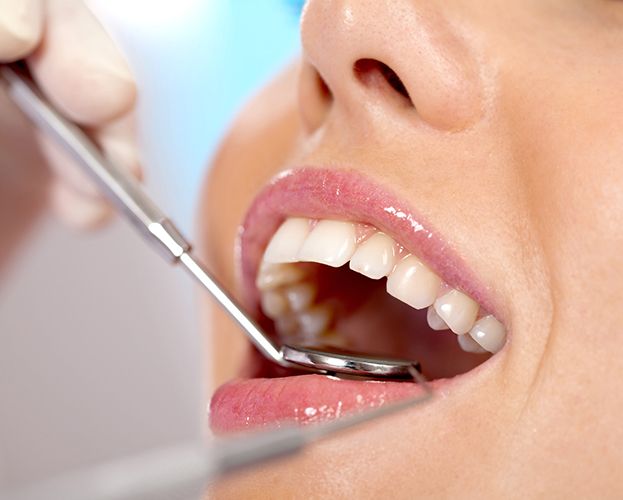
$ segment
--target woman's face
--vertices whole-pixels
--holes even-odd
[[[329,338],[325,330],[344,330],[348,342],[357,343],[357,335],[376,350],[414,349],[438,394],[430,403],[315,445],[299,457],[230,479],[214,490],[224,498],[395,497],[482,497],[621,496],[623,487],[616,474],[623,466],[623,390],[623,338],[619,333],[623,317],[623,2],[612,0],[471,0],[437,2],[414,0],[310,0],[305,7],[302,25],[302,64],[285,72],[247,105],[224,142],[204,189],[201,217],[205,258],[268,330],[287,338],[286,315],[302,321],[291,302],[281,303],[287,288],[257,290],[255,280],[264,250],[282,221],[292,216],[309,218],[317,236],[289,234],[275,253],[288,254],[288,242],[300,244],[289,259],[330,261],[353,230],[356,249],[380,230],[391,238],[389,246],[371,245],[366,257],[378,267],[384,247],[396,265],[408,254],[420,260],[428,280],[413,286],[404,270],[392,287],[403,303],[413,293],[426,306],[421,290],[433,286],[432,311],[468,330],[479,317],[492,315],[500,328],[483,329],[493,342],[507,341],[497,354],[462,354],[453,331],[432,332],[414,309],[388,297],[384,278],[375,281],[349,269],[317,264],[291,264],[288,269],[303,269],[305,276],[291,279],[305,291],[318,289],[311,322],[322,323],[318,338],[340,342],[341,331]],[[279,418],[307,422],[339,417],[340,410],[373,406],[412,390],[405,385],[323,380],[315,376],[246,382],[218,391],[210,416],[217,432],[269,425]],[[213,313],[215,377],[219,383],[241,374],[249,359],[249,342],[217,309]],[[323,220],[353,222],[357,225],[316,223]],[[455,290],[456,303],[445,296]]]

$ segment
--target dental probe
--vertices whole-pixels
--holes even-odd
[[[154,451],[94,466],[32,485],[9,493],[5,500],[40,500],[59,497],[65,500],[151,500],[199,497],[209,481],[260,463],[282,458],[296,453],[310,444],[356,426],[424,403],[432,397],[432,392],[420,373],[413,368],[410,373],[423,389],[423,393],[404,400],[340,418],[327,423],[302,427],[291,426],[227,439],[224,443],[208,446],[196,443],[190,443]]]
[[[56,140],[97,183],[110,200],[166,259],[173,263],[180,263],[218,302],[242,328],[256,348],[267,358],[283,367],[302,369],[315,372],[374,378],[412,379],[411,368],[421,369],[418,363],[413,361],[340,354],[329,351],[306,349],[291,345],[277,346],[243,310],[211,273],[192,255],[191,246],[176,227],[148,196],[136,179],[103,155],[100,150],[78,126],[65,119],[42,95],[21,65],[17,63],[0,67],[0,76],[6,82],[8,93],[21,110],[40,128]]]

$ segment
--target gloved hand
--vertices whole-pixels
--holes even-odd
[[[126,63],[116,47],[82,0],[0,0],[0,64],[25,59],[35,80],[57,109],[87,130],[107,155],[121,165],[129,169],[137,176],[141,175],[133,123],[133,115],[136,92],[134,80]],[[78,227],[92,227],[106,219],[112,210],[100,195],[97,188],[68,157],[30,124],[0,87],[0,182],[4,187],[0,189],[0,198],[16,198],[16,203],[30,196],[38,198],[41,206],[48,204],[69,223]]]

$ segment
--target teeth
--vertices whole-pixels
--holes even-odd
[[[309,308],[313,301],[317,292],[317,288],[310,283],[305,283],[305,282],[289,286],[284,290],[286,302],[292,312],[299,312]]]
[[[275,319],[287,312],[288,308],[288,301],[282,292],[270,290],[261,294],[261,307],[263,312],[270,318]]]
[[[391,271],[394,265],[395,253],[395,243],[393,239],[383,233],[378,232],[359,245],[350,261],[350,269],[360,273],[372,279],[379,279],[388,275]]]
[[[483,353],[488,352],[484,348],[479,345],[468,333],[463,335],[457,335],[457,340],[459,345],[463,351],[473,353]]]
[[[391,295],[417,309],[421,309],[429,306],[433,304],[441,283],[440,278],[426,267],[421,261],[412,255],[409,255],[397,264],[395,268],[389,276],[387,282],[387,292]]]
[[[303,336],[313,338],[318,336],[326,330],[329,324],[331,317],[331,313],[327,306],[317,306],[315,307],[303,312],[298,315],[298,320],[300,332]]]
[[[498,352],[504,345],[506,338],[506,332],[504,327],[493,315],[489,315],[478,320],[468,334],[483,348],[492,353]]]
[[[310,231],[310,223],[308,219],[302,218],[290,218],[284,221],[272,238],[264,253],[264,261],[271,263],[281,263],[294,262],[298,261],[298,253],[302,245]]]
[[[427,310],[427,321],[430,327],[434,330],[446,330],[450,328],[448,326],[442,318],[438,315],[433,306],[429,306]]]
[[[297,318],[295,315],[283,315],[275,318],[275,327],[278,334],[283,337],[290,337],[296,334],[299,328]]]
[[[457,336],[458,343],[464,351],[475,353],[499,351],[505,343],[506,333],[504,326],[491,314],[476,321],[480,307],[474,300],[458,290],[452,289],[438,297],[442,289],[442,280],[416,257],[410,253],[396,263],[402,248],[392,238],[378,230],[358,245],[357,238],[360,227],[354,223],[335,220],[319,220],[314,224],[307,218],[290,218],[283,222],[267,246],[255,283],[261,292],[261,307],[266,316],[274,320],[277,333],[287,342],[310,345],[331,341],[332,345],[345,345],[345,340],[328,328],[333,321],[333,311],[326,305],[313,304],[318,293],[317,285],[306,279],[311,272],[303,262],[314,262],[340,268],[350,260],[349,268],[374,280],[387,276],[386,292],[416,309],[427,308],[427,322],[433,330],[451,329]]]
[[[356,248],[356,232],[354,224],[347,222],[332,220],[320,220],[307,237],[299,251],[298,258],[301,261],[315,262],[327,265],[333,267],[340,267],[350,260]]]
[[[299,282],[305,277],[306,273],[302,267],[294,264],[273,264],[264,262],[260,267],[256,280],[256,286],[262,291],[273,289],[282,286]]]
[[[453,289],[435,301],[434,306],[435,310],[440,317],[450,328],[455,334],[466,334],[472,327],[476,319],[479,309],[479,305],[469,297],[457,290]]]
[[[313,344],[327,329],[331,321],[332,317],[331,311],[328,306],[318,305],[307,310],[297,314],[285,314],[275,318],[275,326],[277,333],[281,336],[283,341],[308,344]]]

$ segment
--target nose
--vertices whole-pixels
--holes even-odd
[[[350,112],[390,113],[425,122],[434,128],[446,131],[458,131],[473,125],[483,113],[485,100],[481,64],[474,38],[464,36],[461,27],[451,21],[443,11],[444,2],[433,2],[426,0],[309,0],[303,13],[301,29],[305,61],[301,78],[301,107],[305,122],[312,130],[319,127],[330,108],[339,106]]]

